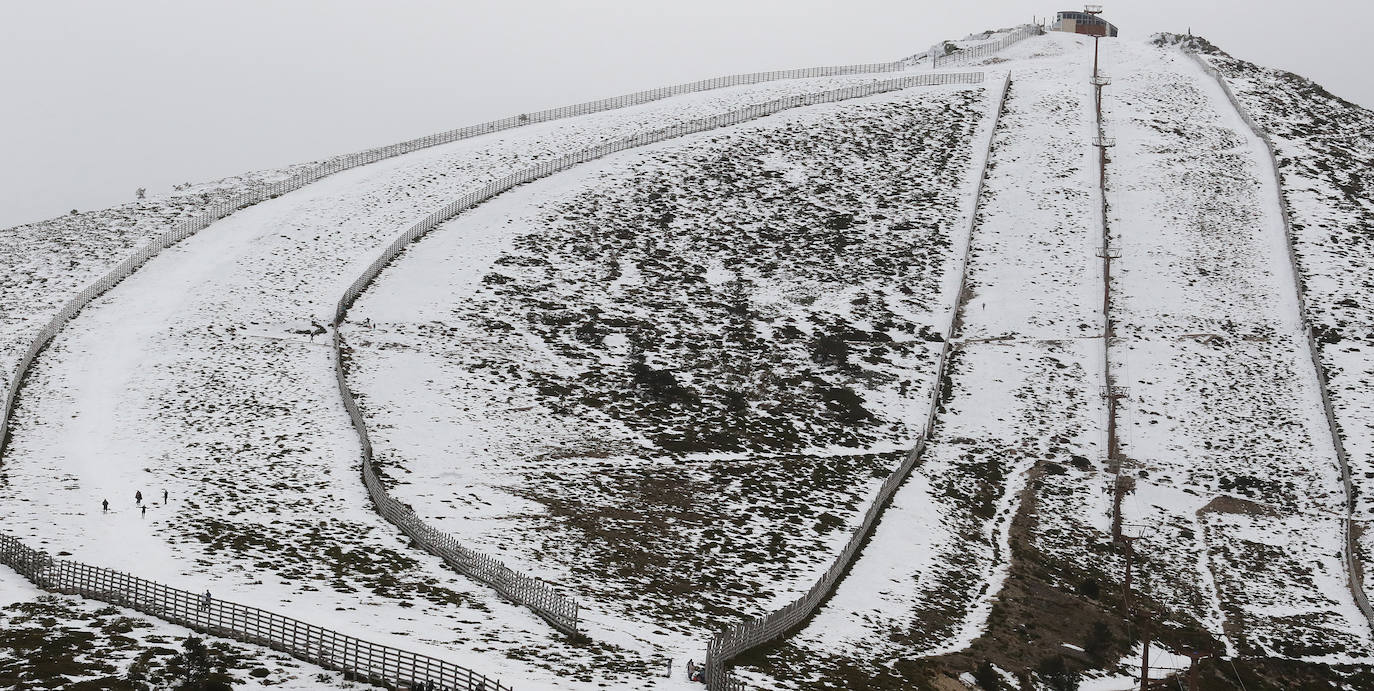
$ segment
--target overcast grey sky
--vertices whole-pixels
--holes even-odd
[[[1021,23],[1082,4],[1020,0],[521,0],[517,1],[359,0],[137,0],[105,1],[0,0],[0,227],[129,200],[139,185],[161,191],[181,181],[200,181],[342,153],[510,114],[733,72],[896,59],[977,30]],[[1239,57],[1305,74],[1352,101],[1374,108],[1374,82],[1367,75],[1374,58],[1374,2],[1297,2],[1255,0],[1118,0],[1101,3],[1128,40],[1162,30],[1198,32]]]

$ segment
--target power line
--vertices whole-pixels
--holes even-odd
[[[1233,674],[1236,676],[1237,680],[1241,687],[1242,691],[1247,691],[1244,683],[1234,663],[1234,659],[1228,659],[1229,664],[1233,670]]]

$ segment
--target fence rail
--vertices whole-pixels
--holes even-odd
[[[990,56],[1028,37],[1040,35],[1044,32],[1038,25],[1023,25],[997,41],[944,54],[939,52],[946,43],[942,43],[931,49],[931,59],[932,69],[945,65],[951,65],[964,63]]]
[[[1348,460],[1335,414],[1325,370],[1320,359],[1320,353],[1308,315],[1308,304],[1296,251],[1290,211],[1283,190],[1283,180],[1273,142],[1269,136],[1252,118],[1236,96],[1219,70],[1193,51],[1186,51],[1208,75],[1215,79],[1231,104],[1246,125],[1264,145],[1275,180],[1277,199],[1283,226],[1287,255],[1293,277],[1299,313],[1309,355],[1315,370],[1324,411],[1342,478],[1346,499],[1346,515],[1344,521],[1344,559],[1348,577],[1348,586],[1358,607],[1370,625],[1374,628],[1374,612],[1364,587],[1363,572],[1357,558],[1357,542],[1352,527],[1355,495]]]
[[[364,482],[379,512],[424,548],[437,555],[459,571],[492,586],[505,597],[526,606],[560,630],[576,636],[578,607],[576,601],[560,594],[546,582],[516,572],[498,560],[463,547],[457,539],[423,522],[411,507],[391,496],[377,476],[370,438],[355,395],[347,385],[343,342],[339,328],[353,302],[406,247],[446,220],[516,186],[619,151],[752,120],[795,107],[857,98],[917,86],[982,83],[984,75],[980,72],[913,75],[814,94],[787,97],[709,117],[608,142],[510,174],[445,205],[394,238],[385,249],[349,287],[338,302],[332,322],[335,372],[339,391],[360,440]],[[914,453],[905,462],[914,463]]]
[[[972,232],[977,222],[978,201],[981,197],[995,133],[1010,89],[1009,73],[1002,86],[990,127],[970,216],[969,230],[961,261],[959,286],[937,363],[928,417],[921,436],[892,473],[885,479],[859,525],[852,532],[849,540],[830,566],[805,594],[780,609],[737,625],[713,637],[708,645],[705,663],[706,680],[710,691],[743,691],[744,685],[730,675],[726,668],[729,662],[740,655],[776,640],[800,626],[810,618],[835,588],[873,531],[887,504],[919,460],[934,429],[953,338],[958,324],[960,304],[966,291]]]
[[[389,687],[416,687],[422,684],[437,691],[511,691],[499,681],[444,660],[373,643],[261,609],[199,595],[120,572],[67,560],[54,560],[44,552],[30,548],[14,537],[0,534],[0,561],[46,590],[85,597],[132,609],[204,633],[268,647],[324,668],[342,671],[354,678]]]

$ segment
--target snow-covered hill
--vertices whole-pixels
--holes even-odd
[[[354,383],[372,423],[376,452],[399,494],[449,533],[577,592],[600,627],[637,627],[634,636],[654,640],[659,629],[678,635],[660,643],[685,656],[714,630],[760,606],[784,601],[809,585],[923,422],[935,352],[931,339],[953,287],[948,272],[952,235],[963,232],[971,141],[988,108],[983,89],[943,88],[902,93],[779,116],[720,135],[701,135],[525,187],[447,224],[403,256],[353,309],[347,332]]]
[[[79,314],[40,357],[21,394],[0,471],[3,530],[55,553],[301,617],[363,638],[455,661],[527,689],[674,688],[713,632],[780,606],[807,590],[849,538],[882,481],[921,434],[936,390],[936,421],[922,457],[833,594],[800,630],[735,662],[750,688],[950,688],[995,676],[1051,686],[1060,665],[1102,689],[1131,687],[1143,620],[1154,622],[1154,658],[1178,667],[1184,649],[1212,648],[1226,658],[1203,667],[1213,688],[1366,686],[1374,643],[1344,559],[1348,515],[1363,566],[1374,569],[1369,490],[1374,477],[1374,333],[1369,308],[1374,203],[1364,173],[1374,161],[1374,116],[1299,78],[1232,58],[1200,40],[1103,41],[1103,129],[1114,141],[1099,188],[1091,38],[1047,33],[960,68],[986,72],[983,84],[922,87],[782,113],[609,156],[505,193],[445,223],[408,248],[358,299],[341,327],[347,366],[386,484],[427,522],[580,600],[588,641],[570,639],[419,549],[374,512],[358,473],[358,443],[335,386],[326,325],[338,298],[397,232],[491,179],[601,142],[770,100],[876,80],[875,74],[783,81],[712,91],[472,138],[347,171],[236,213],[162,253]],[[7,373],[35,331],[79,288],[174,221],[284,170],[236,178],[176,195],[0,232],[0,370]],[[1,575],[0,681],[34,640],[34,618],[54,621],[49,644],[87,626],[104,636],[80,674],[107,674],[185,632],[66,599],[45,600]],[[340,680],[249,646],[226,651],[293,688]],[[1312,322],[1355,492],[1348,500],[1303,322]],[[1280,176],[1224,91],[1185,49],[1203,51],[1278,148]],[[1124,546],[1111,540],[1112,496],[1121,490],[1136,613],[1123,615]],[[1119,461],[1108,459],[1102,386],[1120,384]],[[1279,194],[1291,211],[1298,272],[1289,266]],[[945,380],[934,369],[949,320],[956,324]],[[1110,286],[1101,275],[1103,235],[1115,253]],[[1114,331],[1104,338],[1104,290]]]

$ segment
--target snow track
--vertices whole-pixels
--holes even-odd
[[[1165,602],[1184,603],[1211,629],[1220,628],[1241,653],[1315,659],[1370,652],[1369,630],[1344,581],[1342,481],[1293,288],[1283,226],[1263,143],[1252,135],[1219,87],[1180,53],[1132,43],[1113,43],[1106,59],[1115,80],[1103,114],[1117,142],[1107,176],[1113,246],[1121,249],[1112,289],[1117,328],[1111,356],[1129,393],[1119,430],[1128,492],[1122,511],[1127,535],[1143,534],[1135,549],[1148,558],[1142,590]]]
[[[1317,376],[1324,411],[1341,472],[1341,481],[1345,488],[1345,569],[1355,604],[1374,627],[1374,611],[1364,586],[1364,570],[1361,560],[1356,521],[1358,498],[1344,441],[1341,437],[1341,425],[1334,407],[1329,379],[1311,321],[1312,311],[1304,284],[1303,271],[1297,257],[1297,239],[1293,232],[1294,224],[1286,193],[1281,187],[1285,182],[1279,168],[1273,140],[1254,122],[1223,77],[1216,68],[1196,54],[1190,54],[1208,74],[1216,78],[1231,104],[1257,138],[1262,139],[1271,167],[1273,184],[1271,190],[1277,198],[1283,222],[1283,237],[1298,302],[1298,315],[1303,323],[1304,335],[1307,335],[1307,349]],[[1348,297],[1340,306],[1350,306]]]

